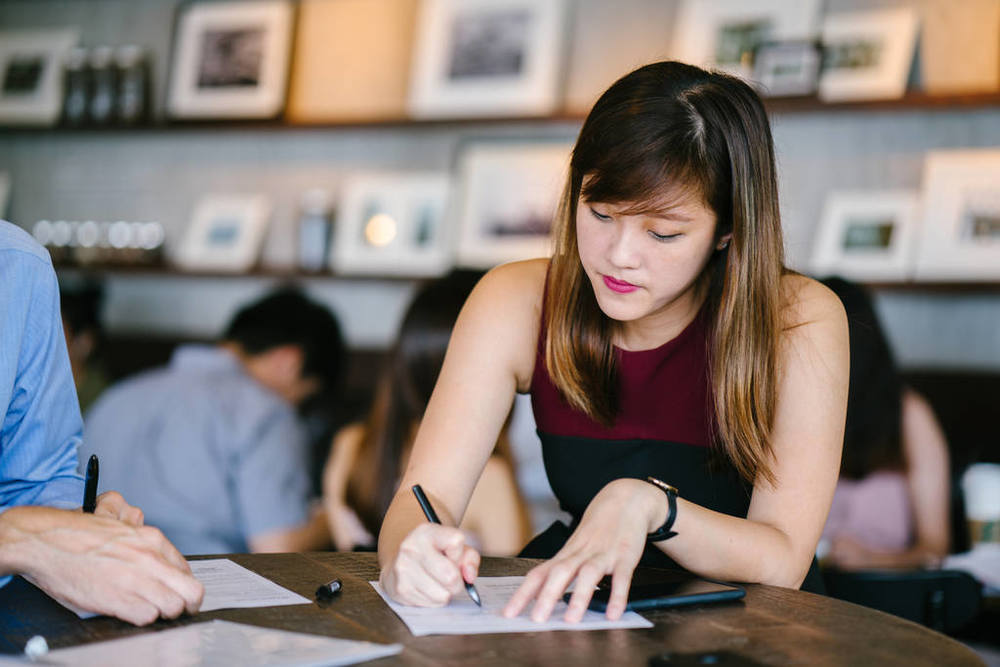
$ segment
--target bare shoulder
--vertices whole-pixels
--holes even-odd
[[[834,292],[818,281],[797,273],[788,273],[782,277],[780,286],[781,294],[781,317],[782,329],[786,332],[793,332],[802,328],[811,328],[815,325],[841,330],[845,337],[847,332],[847,320],[845,311],[839,298]]]
[[[489,271],[477,285],[470,297],[470,302],[475,303],[485,302],[492,307],[507,307],[512,306],[526,308],[540,313],[543,292],[548,263],[548,259],[533,259],[503,264]]]
[[[352,463],[361,443],[365,433],[365,427],[363,423],[359,422],[353,422],[339,429],[334,436],[331,448],[331,460],[338,460],[341,464]]]

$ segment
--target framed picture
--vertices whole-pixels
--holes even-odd
[[[348,275],[384,275],[437,276],[445,274],[451,267],[452,253],[452,236],[447,226],[446,212],[450,187],[449,175],[445,173],[372,173],[353,175],[342,185],[330,259],[331,265],[336,272]]]
[[[59,119],[62,110],[63,92],[63,63],[67,54],[78,43],[79,33],[75,28],[0,32],[0,125],[54,125]]]
[[[240,272],[249,270],[256,264],[269,220],[271,209],[270,202],[262,195],[241,195],[211,194],[201,198],[196,205],[180,246],[175,254],[176,263],[183,269],[228,272]]]
[[[457,256],[460,266],[472,268],[488,268],[505,262],[551,255],[550,232],[567,173],[572,145],[567,143],[484,143],[470,144],[461,151],[458,166],[460,185],[455,209],[459,234]]]
[[[424,0],[419,11],[415,56],[411,76],[409,111],[414,117],[425,118],[476,116],[543,115],[555,110],[564,30],[566,0]]]
[[[754,51],[765,42],[814,39],[818,31],[821,0],[804,0],[797,2],[782,0],[718,0],[711,2],[700,0],[684,0],[673,35],[675,59],[704,67],[717,68],[747,79],[753,78]]]
[[[921,236],[917,258],[916,277],[921,280],[1000,280],[1000,193],[997,188],[1000,178],[1000,150],[966,150],[962,151],[937,151],[929,153],[926,159],[923,178],[924,196]]]
[[[9,173],[5,171],[0,171],[0,219],[6,219],[6,212],[11,186],[11,181]]]
[[[913,269],[916,235],[919,219],[919,193],[915,191],[843,191],[830,193],[826,200],[809,269],[816,277],[835,274],[859,281],[903,281],[910,277]]]
[[[918,26],[918,16],[915,8],[900,8],[830,14],[824,20],[821,37],[824,49],[818,96],[825,101],[841,101],[900,98],[904,95],[914,57]]]
[[[822,52],[818,42],[804,40],[791,42],[770,42],[759,45],[754,55],[753,79],[765,96],[772,97],[814,95],[817,89]]]
[[[293,7],[285,0],[249,1],[190,4],[182,5],[178,22],[168,99],[168,112],[174,118],[269,118],[280,114],[284,103],[292,32]]]

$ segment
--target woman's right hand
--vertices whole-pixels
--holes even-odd
[[[403,604],[414,606],[437,607],[446,605],[454,595],[464,594],[466,583],[473,583],[477,577],[481,554],[466,544],[464,533],[457,528],[429,523],[418,526],[406,536],[400,545],[394,559],[383,568],[380,575],[380,584],[390,597]]]

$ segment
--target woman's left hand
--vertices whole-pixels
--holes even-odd
[[[632,574],[642,555],[648,533],[654,531],[666,520],[667,504],[663,492],[651,484],[638,479],[619,479],[608,484],[596,495],[587,508],[578,527],[564,546],[553,558],[531,570],[523,583],[504,608],[504,616],[510,618],[518,615],[532,599],[536,600],[530,616],[535,622],[542,622],[546,620],[570,583],[576,581],[564,620],[575,623],[581,620],[599,581],[609,573],[612,577],[612,586],[606,614],[609,619],[616,620],[624,613]]]

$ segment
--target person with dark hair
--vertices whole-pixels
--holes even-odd
[[[58,601],[91,612],[110,615],[140,625],[198,610],[205,591],[175,547],[155,528],[143,524],[142,512],[113,490],[98,495],[93,513],[80,512],[85,483],[76,470],[82,425],[60,321],[58,284],[48,252],[23,230],[0,219],[0,465],[0,587],[6,586],[14,574],[23,576]]]
[[[506,615],[517,615],[534,600],[531,618],[544,621],[575,580],[565,619],[580,621],[598,581],[610,574],[609,618],[621,617],[636,564],[680,566],[708,578],[821,589],[814,555],[836,485],[848,390],[848,331],[843,306],[827,287],[784,268],[774,152],[766,110],[754,89],[736,77],[675,62],[659,62],[639,68],[618,80],[600,97],[579,131],[554,228],[553,257],[498,266],[479,282],[458,318],[440,376],[414,442],[410,460],[379,534],[380,581],[388,594],[403,604],[442,605],[476,578],[480,557],[457,528],[517,392],[530,393],[550,482],[572,525],[554,524],[521,553],[550,559],[533,569],[505,607]],[[409,487],[420,483],[445,525],[427,523]]]
[[[448,277],[429,283],[418,292],[405,314],[398,336],[378,385],[374,404],[366,421],[347,426],[336,434],[324,474],[324,503],[334,543],[338,550],[372,547],[409,457],[412,442],[438,377],[453,327],[463,304],[474,286],[478,274],[455,273]],[[514,556],[527,539],[527,517],[513,473],[509,446],[502,431],[496,451],[489,458],[471,498],[461,527],[488,556]]]
[[[309,550],[329,543],[322,512],[311,512],[308,437],[295,408],[316,392],[338,385],[344,358],[344,345],[338,321],[329,310],[294,289],[282,289],[237,312],[218,346],[184,346],[177,350],[168,366],[127,379],[106,391],[87,415],[80,461],[92,452],[100,455],[102,479],[142,505],[147,523],[159,527],[183,553],[217,553]]]
[[[63,326],[73,376],[81,411],[84,413],[110,383],[102,367],[96,360],[99,352],[103,330],[100,319],[100,311],[103,299],[103,291],[99,284],[87,284],[77,288],[60,289],[60,302]]]
[[[848,315],[850,346],[850,379],[841,473],[819,550],[826,563],[841,569],[910,568],[935,565],[949,552],[950,512],[948,448],[943,431],[926,399],[904,384],[868,293],[860,286],[835,276],[821,281],[840,297]]]

